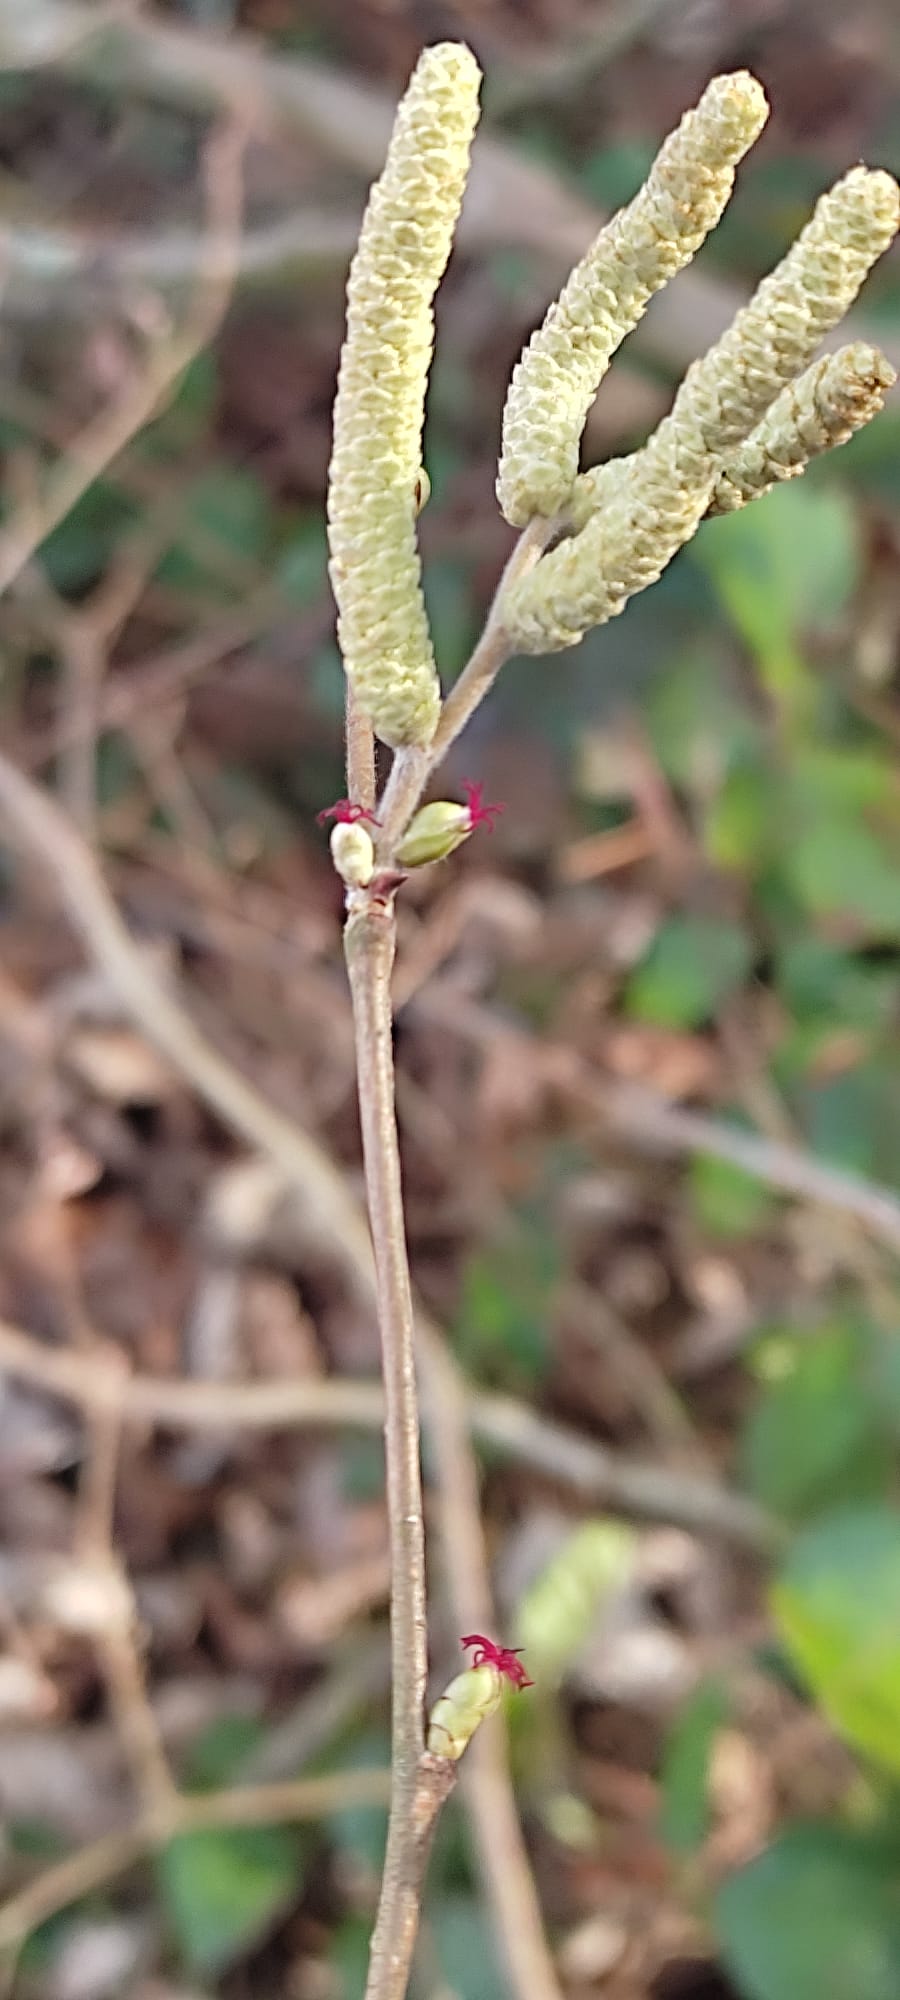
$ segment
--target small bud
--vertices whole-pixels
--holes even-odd
[[[401,867],[413,868],[446,858],[480,826],[492,831],[495,817],[504,810],[502,804],[486,804],[483,800],[483,785],[479,782],[465,779],[466,805],[448,801],[432,801],[414,815],[396,851],[396,860]]]
[[[416,514],[421,513],[431,497],[431,482],[427,471],[424,465],[420,467],[414,483],[414,495]]]
[[[365,887],[371,882],[375,863],[375,852],[371,837],[361,824],[342,821],[335,825],[330,836],[330,847],[335,869],[346,885],[353,887]]]
[[[435,1704],[428,1720],[427,1749],[432,1754],[455,1761],[460,1758],[479,1725],[499,1707],[502,1693],[502,1674],[494,1663],[486,1663],[463,1671],[454,1678]]]
[[[397,847],[395,857],[399,865],[405,868],[413,868],[447,858],[472,832],[471,814],[467,806],[454,802],[441,800],[431,802],[417,811]]]

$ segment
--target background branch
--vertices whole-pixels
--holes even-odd
[[[156,414],[192,360],[207,346],[228,304],[238,260],[242,210],[242,163],[247,134],[243,123],[233,116],[214,129],[204,148],[204,174],[209,224],[194,299],[183,328],[157,336],[150,351],[119,399],[93,417],[56,463],[35,497],[20,504],[0,531],[0,594],[8,590],[46,539],[131,440]]]

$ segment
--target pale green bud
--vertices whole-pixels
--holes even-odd
[[[453,802],[440,800],[432,802],[417,810],[395,851],[395,859],[401,867],[409,869],[447,858],[473,831],[472,816],[469,807]]]
[[[689,262],[724,210],[733,186],[735,168],[763,127],[769,111],[762,86],[746,71],[716,77],[663,146],[641,191],[607,225],[577,266],[514,370],[504,413],[502,451],[497,488],[501,508],[508,522],[522,527],[535,515],[551,517],[565,506],[577,477],[580,442],[587,414],[614,352],[641,318],[653,294]]]
[[[365,887],[371,882],[375,864],[375,849],[369,833],[359,823],[337,823],[330,833],[330,848],[335,869],[346,885],[353,887]]]
[[[460,1758],[480,1723],[496,1711],[500,1704],[503,1684],[500,1670],[490,1662],[480,1666],[467,1668],[454,1678],[432,1708],[428,1722],[426,1747],[431,1754],[455,1761]]]
[[[708,511],[710,516],[730,512],[765,494],[777,483],[801,474],[812,458],[844,443],[882,409],[886,393],[896,380],[896,373],[878,349],[859,341],[821,358],[783,391],[745,443],[730,457],[714,488]]]
[[[478,116],[479,67],[464,44],[446,43],[424,50],[399,108],[384,170],[372,189],[348,283],[347,330],[340,363],[329,486],[330,575],[338,607],[338,635],[346,670],[378,736],[392,746],[429,744],[440,710],[440,692],[421,586],[415,522],[419,504],[424,401],[433,341],[432,300],[447,261],[465,184],[470,146]]]

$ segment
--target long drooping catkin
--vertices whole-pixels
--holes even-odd
[[[399,109],[385,167],[371,193],[348,283],[347,332],[340,363],[329,486],[330,574],[339,612],[338,635],[347,674],[379,737],[392,746],[429,743],[440,708],[440,691],[422,593],[415,527],[426,385],[433,343],[432,299],[447,262],[464,189],[470,148],[478,116],[479,67],[466,45],[445,42],[424,51]]]
[[[503,442],[497,489],[502,512],[513,525],[524,526],[533,515],[552,516],[566,503],[577,475],[580,442],[587,414],[613,353],[642,316],[651,297],[690,259],[721,216],[733,187],[735,167],[761,130],[769,110],[761,85],[745,71],[715,78],[663,146],[642,189],[598,236],[530,341],[514,371],[503,417]]]
[[[506,625],[518,649],[527,652],[553,651],[575,644],[584,632],[618,614],[632,597],[657,579],[679,548],[692,536],[711,503],[718,479],[781,392],[804,369],[821,338],[847,311],[872,265],[894,239],[900,218],[900,192],[889,174],[856,168],[819,201],[811,222],[716,345],[689,369],[670,412],[641,451],[578,481],[570,513],[579,530],[546,554],[529,574],[511,587],[504,609]]]

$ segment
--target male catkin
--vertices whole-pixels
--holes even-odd
[[[338,609],[338,635],[346,672],[380,739],[393,746],[428,744],[436,728],[440,691],[422,592],[415,523],[422,496],[421,457],[425,393],[433,343],[432,301],[448,258],[466,180],[470,147],[478,116],[479,67],[465,44],[443,43],[424,50],[398,111],[384,172],[372,189],[348,283],[347,330],[340,362],[328,500],[330,575]]]

